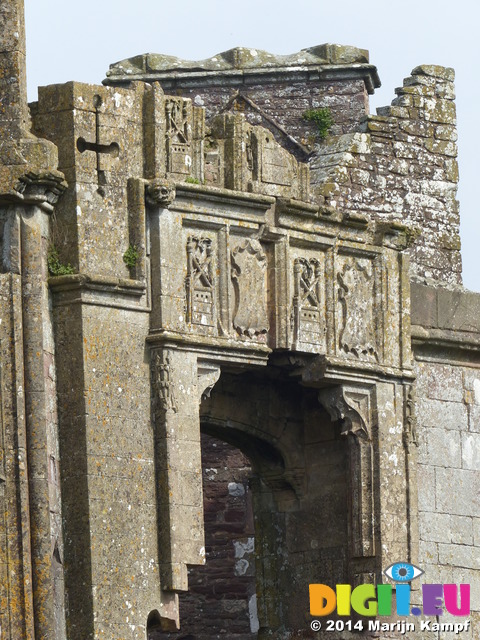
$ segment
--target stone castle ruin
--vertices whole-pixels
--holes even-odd
[[[471,623],[461,640],[480,638],[480,295],[462,289],[457,188],[458,176],[453,69],[419,65],[403,83],[391,105],[369,115],[368,99],[380,82],[366,51],[327,43],[285,57],[239,47],[198,63],[147,53],[112,65],[102,86],[71,83],[39,88],[38,103],[26,104],[23,2],[7,0],[0,6],[0,209],[2,264],[0,278],[1,420],[0,443],[0,640],[178,640],[406,637],[398,632],[312,633],[308,584],[391,584],[382,571],[396,561],[420,566],[428,583],[471,584]],[[332,121],[324,140],[305,113]],[[424,640],[450,639],[448,632],[422,631],[407,636]],[[412,582],[412,605],[421,606],[420,580]]]

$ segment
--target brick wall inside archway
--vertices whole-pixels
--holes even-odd
[[[150,640],[183,640],[216,640],[222,638],[232,640],[251,640],[256,637],[258,622],[256,611],[256,600],[253,511],[249,479],[253,474],[249,459],[237,448],[209,435],[202,434],[202,450],[206,559],[206,566],[194,566],[189,568],[189,592],[180,595],[180,631],[175,633],[151,633]]]

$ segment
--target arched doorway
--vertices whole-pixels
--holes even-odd
[[[257,372],[223,372],[209,397],[202,401],[200,412],[201,423],[206,553],[206,567],[189,567],[189,592],[180,594],[180,631],[173,633],[152,633],[149,640],[216,640],[224,639],[249,640],[273,637],[300,637],[310,629],[308,590],[309,583],[322,582],[328,584],[348,582],[348,466],[347,447],[338,422],[334,424],[318,398],[318,389],[304,387],[295,380],[268,370]]]

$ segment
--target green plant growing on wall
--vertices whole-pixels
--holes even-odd
[[[333,117],[329,108],[325,107],[326,108],[310,109],[304,112],[302,116],[304,120],[312,122],[317,126],[317,135],[320,140],[322,140],[326,138],[330,129],[334,123]]]
[[[200,184],[200,180],[194,177],[190,176],[185,179],[186,184],[187,183],[192,184]]]
[[[131,269],[135,267],[140,257],[138,250],[134,245],[130,244],[123,256],[123,260],[127,267]]]
[[[74,267],[69,264],[65,265],[60,262],[59,254],[57,249],[55,246],[51,246],[48,252],[47,261],[48,271],[51,276],[57,276],[70,275],[75,272]]]

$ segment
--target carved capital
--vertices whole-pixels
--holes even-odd
[[[153,180],[146,185],[146,203],[153,207],[167,208],[175,199],[176,195],[175,183],[163,180]]]
[[[49,212],[53,211],[53,207],[64,192],[68,186],[62,173],[55,171],[42,173],[30,172],[19,178],[19,181],[15,189],[15,194],[16,198],[27,204],[36,204]]]
[[[333,421],[341,420],[342,426],[342,435],[352,435],[357,438],[361,438],[367,441],[371,441],[371,423],[372,417],[371,413],[372,409],[371,404],[371,391],[360,387],[346,386],[341,386],[323,389],[319,393],[319,401],[325,408]]]

